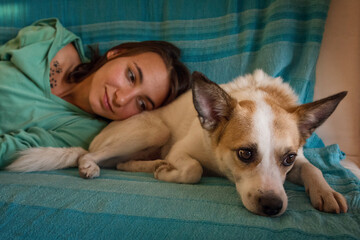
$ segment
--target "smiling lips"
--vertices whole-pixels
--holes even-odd
[[[103,100],[105,108],[108,110],[109,110],[114,113],[114,112],[110,104],[108,95],[107,90],[105,87],[105,92]]]

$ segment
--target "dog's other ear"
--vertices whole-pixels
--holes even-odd
[[[232,113],[234,106],[234,100],[219,86],[215,83],[209,80],[206,76],[199,72],[194,72],[192,75],[193,85],[192,89],[194,106],[198,114],[200,122],[203,128],[209,131],[213,130],[217,127],[219,122],[224,119],[228,119]]]
[[[297,114],[299,120],[298,125],[303,140],[306,140],[314,131],[318,127],[333,113],[337,106],[340,102],[347,94],[347,92],[341,92],[339,93],[320,100],[298,106],[295,110],[295,114]]]

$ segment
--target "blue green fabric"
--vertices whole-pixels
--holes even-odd
[[[301,102],[310,101],[313,95],[315,66],[323,33],[324,24],[327,14],[329,0],[291,0],[272,0],[240,1],[228,0],[220,1],[216,0],[198,1],[189,0],[181,1],[152,0],[132,1],[116,1],[106,0],[101,3],[95,0],[81,1],[60,1],[37,0],[35,5],[32,1],[21,0],[2,0],[0,7],[0,44],[15,36],[20,29],[42,18],[57,17],[65,27],[80,37],[85,45],[99,44],[100,50],[103,52],[113,46],[128,41],[157,40],[164,40],[172,42],[183,50],[183,59],[191,69],[204,72],[211,79],[219,83],[224,83],[239,75],[251,72],[257,68],[262,68],[269,74],[275,76],[281,76],[292,85],[300,96]]]
[[[351,172],[343,168],[339,163],[345,157],[337,145],[325,147],[319,138],[313,136],[304,152],[312,163],[320,168],[330,185],[345,196],[349,204],[349,213],[337,215],[323,213],[313,209],[303,187],[286,182],[285,186],[289,199],[288,210],[280,218],[267,218],[254,215],[246,210],[240,200],[233,184],[222,178],[203,178],[199,184],[187,185],[160,182],[154,179],[151,174],[122,172],[104,169],[100,178],[92,180],[79,179],[76,168],[51,172],[21,173],[0,172],[0,239],[167,239],[360,239],[360,182]],[[160,39],[172,42],[183,50],[183,60],[193,70],[202,71],[211,79],[219,83],[224,83],[241,74],[249,73],[260,67],[273,76],[282,76],[300,96],[300,102],[312,101],[315,78],[315,69],[329,4],[329,0],[260,0],[256,1],[209,0],[195,1],[191,0],[125,1],[103,0],[56,1],[42,0],[33,1],[1,0],[0,5],[0,45],[14,37],[20,29],[41,18],[57,17],[65,27],[80,37],[86,46],[98,43],[101,51],[123,42]]]
[[[338,164],[343,155],[336,144],[325,148],[311,149],[305,150],[305,155],[313,162],[317,162],[320,158],[327,159],[326,163],[317,165],[323,170],[325,178],[333,188],[346,196],[350,208],[348,213],[338,215],[319,212],[312,207],[303,187],[286,182],[285,186],[289,199],[288,209],[281,217],[275,218],[261,217],[247,211],[241,202],[233,184],[222,178],[205,177],[196,185],[168,183],[155,180],[151,174],[121,172],[113,170],[103,170],[100,178],[93,180],[86,180],[79,178],[77,169],[19,174],[7,172],[0,172],[0,239],[153,239],[318,239],[360,239],[360,200],[359,196],[360,188],[359,180]]]

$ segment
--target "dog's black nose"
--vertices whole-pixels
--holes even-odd
[[[278,214],[281,210],[283,206],[283,201],[278,197],[272,194],[271,195],[263,196],[259,198],[259,203],[262,208],[262,211],[265,215],[270,216],[274,216]]]

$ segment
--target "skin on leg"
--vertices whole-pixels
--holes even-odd
[[[314,166],[307,160],[303,154],[302,149],[300,149],[294,166],[292,170],[288,173],[287,178],[290,181],[296,184],[303,185],[306,191],[310,198],[312,205],[317,209],[321,211],[335,213],[347,212],[347,208],[348,210],[346,199],[339,193],[333,190],[328,184],[324,178],[320,170]]]

